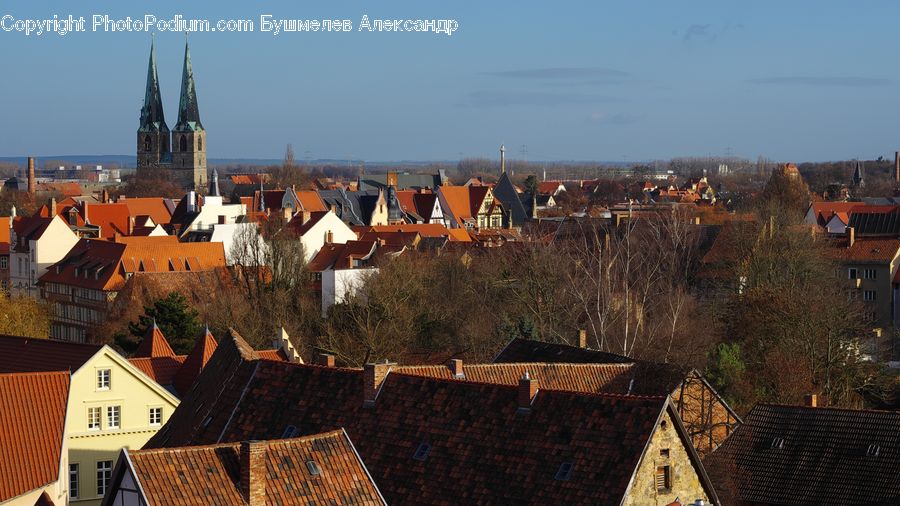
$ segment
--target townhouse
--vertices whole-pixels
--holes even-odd
[[[65,426],[65,455],[63,492],[67,491],[67,504],[99,505],[109,486],[113,468],[120,450],[125,447],[140,448],[171,416],[178,404],[178,399],[147,376],[108,346],[98,346],[0,335],[0,373],[26,372],[41,375],[64,371],[71,376],[65,408],[47,427]],[[33,446],[34,451],[41,447],[52,450],[53,446]],[[54,504],[66,504],[66,499],[61,502],[54,498]]]
[[[452,228],[476,229],[499,228],[503,226],[505,212],[502,203],[494,197],[493,189],[488,186],[443,186],[438,189],[438,196],[445,215],[449,215]]]
[[[390,363],[368,364],[362,370],[335,367],[333,356],[319,356],[316,366],[263,360],[234,331],[222,341],[195,385],[165,427],[150,440],[144,450],[312,435],[344,428],[386,501],[392,504],[519,503],[668,505],[682,497],[718,503],[718,498],[671,400],[664,396],[628,396],[555,390],[543,387],[529,372],[512,385],[439,379],[410,374]]]
[[[46,273],[51,266],[63,258],[78,241],[78,237],[60,216],[50,216],[45,205],[40,211],[28,218],[16,217],[11,218],[9,269],[9,287],[12,294],[39,297],[38,279]]]
[[[52,305],[51,324],[51,338],[82,342],[87,341],[89,329],[104,322],[118,293],[135,273],[151,273],[158,274],[182,272],[203,272],[224,268],[226,264],[223,243],[181,243],[173,236],[155,237],[117,237],[112,241],[89,239],[78,240],[40,279],[40,293],[42,298]]]

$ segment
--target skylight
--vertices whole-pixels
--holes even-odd
[[[312,476],[317,476],[321,475],[322,471],[319,465],[314,461],[311,460],[306,462],[307,469]]]
[[[562,481],[568,481],[571,475],[573,464],[570,462],[563,462],[560,466],[555,476],[555,480]]]

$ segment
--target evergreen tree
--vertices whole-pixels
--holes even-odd
[[[145,336],[155,320],[157,325],[166,337],[173,350],[177,354],[188,354],[194,346],[195,341],[201,334],[203,327],[198,317],[198,313],[189,306],[184,296],[176,292],[171,292],[164,298],[154,301],[152,306],[144,307],[144,315],[139,316],[138,322],[130,322],[128,326],[130,333],[140,340]],[[124,344],[120,342],[120,347]]]

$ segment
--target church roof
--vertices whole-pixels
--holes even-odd
[[[143,132],[168,132],[169,130],[165,122],[157,70],[155,52],[155,44],[152,42],[149,60],[145,96],[143,105],[141,111],[140,126],[139,130]]]
[[[175,127],[175,131],[200,131],[204,130],[200,118],[189,48],[186,42],[182,80],[178,121]]]

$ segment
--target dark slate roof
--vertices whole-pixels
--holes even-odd
[[[712,477],[719,487],[730,489],[740,500],[755,503],[791,506],[797,505],[840,506],[852,504],[883,505],[900,503],[900,412],[818,408],[772,405],[757,405],[744,419],[744,424],[706,460],[707,468],[716,470]]]
[[[0,336],[0,373],[70,371],[74,372],[98,352],[102,346],[98,345],[81,344],[45,339],[38,339],[14,336]]]
[[[853,227],[857,236],[864,235],[896,235],[900,234],[900,206],[889,209],[880,206],[872,210],[860,206],[859,208],[855,208],[850,217],[850,221],[847,227]]]
[[[432,189],[441,185],[441,176],[438,174],[418,174],[398,173],[396,188],[401,190],[410,189]],[[366,174],[360,176],[358,182],[358,189],[362,191],[385,189],[388,187],[387,180],[387,174]]]
[[[518,412],[517,386],[442,380],[395,372],[388,373],[373,407],[363,407],[363,370],[262,361],[237,334],[233,334],[221,344],[197,383],[166,424],[144,447],[152,448],[280,438],[288,426],[296,427],[302,434],[314,434],[344,427],[389,504],[499,503],[610,504],[620,503],[663,409],[675,413],[666,397],[641,397],[540,390],[527,413]],[[572,463],[572,473],[566,481],[555,479],[562,463]],[[414,457],[427,444],[424,457]]]
[[[368,225],[374,205],[374,201],[377,200],[378,193],[376,189],[362,192],[349,192],[343,189],[336,190],[320,190],[319,195],[324,202],[327,208],[335,207],[336,215],[349,225]],[[365,203],[360,201],[365,199]]]
[[[512,215],[513,226],[521,226],[527,221],[530,216],[522,203],[520,195],[516,190],[508,176],[508,174],[504,172],[500,177],[493,189],[494,197],[502,203],[505,209],[510,210]],[[508,226],[508,216],[503,217],[504,226]]]
[[[386,197],[388,212],[388,219],[390,223],[395,223],[403,219],[404,219],[404,214],[401,208],[395,189],[392,185],[386,192],[385,198]]]
[[[494,359],[494,363],[519,363],[530,362],[553,363],[631,363],[636,361],[628,357],[606,352],[562,344],[543,342],[518,338],[514,338]]]

